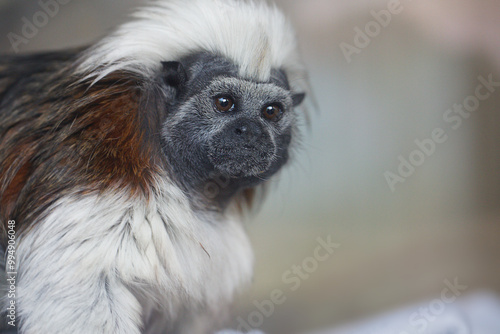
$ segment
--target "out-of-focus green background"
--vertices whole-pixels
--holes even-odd
[[[299,333],[340,324],[438,296],[445,286],[444,280],[457,280],[468,287],[467,293],[484,290],[500,293],[500,86],[459,124],[446,122],[444,117],[458,114],[447,111],[467,101],[471,102],[481,77],[500,83],[500,1],[494,0],[371,0],[280,0],[279,4],[295,24],[319,110],[312,113],[310,128],[303,127],[303,137],[295,159],[274,183],[262,210],[247,223],[256,254],[256,271],[253,288],[241,297],[234,309],[234,319],[262,324],[261,328],[270,333]],[[143,2],[128,0],[73,0],[66,4],[25,44],[18,45],[21,52],[78,46],[94,41],[126,18],[132,7]],[[43,9],[38,1],[18,0],[0,0],[0,53],[14,53],[7,34],[22,34],[23,17],[33,22],[34,16]],[[419,158],[417,142],[428,140],[435,129],[443,129],[447,142],[436,144],[431,156],[426,156],[409,176],[392,191],[385,177],[386,172],[398,173],[400,159]],[[329,237],[340,245],[326,261],[315,264],[311,259],[320,239]],[[280,304],[263,311],[259,309],[277,288],[283,293]],[[305,265],[309,269],[294,287],[287,279],[300,277],[291,271],[294,265]],[[347,58],[341,48],[352,50]],[[389,7],[396,13],[384,16]]]

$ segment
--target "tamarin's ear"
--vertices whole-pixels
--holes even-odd
[[[296,107],[300,105],[304,100],[306,96],[306,94],[304,93],[294,93],[292,97],[293,102],[293,106]]]
[[[166,62],[162,62],[163,70],[162,77],[166,84],[175,88],[180,88],[186,83],[187,79],[187,74],[185,70],[183,65],[179,62],[173,61]]]

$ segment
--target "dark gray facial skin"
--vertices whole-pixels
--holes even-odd
[[[285,74],[281,71],[274,71],[269,82],[258,83],[240,78],[237,67],[227,59],[204,53],[187,58],[180,62],[172,62],[164,63],[164,71],[161,78],[165,84],[167,91],[175,96],[174,102],[166,107],[167,113],[162,130],[162,146],[174,178],[188,194],[195,194],[198,201],[211,202],[210,206],[224,208],[227,203],[238,191],[256,186],[276,173],[288,161],[288,150],[296,124],[293,107],[303,99],[303,94],[292,95]],[[206,184],[219,179],[227,180],[214,199],[212,194],[206,194]],[[221,111],[217,101],[226,102],[227,110]],[[267,112],[282,110],[271,117]]]

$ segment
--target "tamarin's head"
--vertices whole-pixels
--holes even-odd
[[[266,180],[280,169],[288,160],[290,143],[297,124],[294,108],[303,101],[304,94],[291,92],[285,71],[273,68],[267,81],[255,81],[240,76],[238,66],[226,58],[208,53],[202,53],[174,62],[165,62],[159,80],[163,80],[163,87],[171,97],[166,106],[166,117],[162,129],[162,147],[175,174],[184,184],[197,190],[206,189],[206,183],[219,178],[231,180],[218,195],[226,197],[243,188],[253,187]]]
[[[297,112],[293,109],[302,103],[307,89],[297,51],[293,30],[281,12],[261,1],[205,0],[175,1],[157,1],[137,14],[135,20],[125,24],[86,53],[79,67],[80,72],[97,81],[116,71],[127,71],[149,79],[154,90],[146,99],[164,102],[150,103],[161,110],[161,149],[172,177],[187,191],[206,197],[207,184],[221,178],[228,180],[215,196],[223,203],[242,190],[252,188],[267,180],[286,163],[297,132]]]

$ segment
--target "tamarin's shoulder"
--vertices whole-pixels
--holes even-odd
[[[136,77],[122,73],[113,73],[93,85],[92,81],[73,74],[80,55],[80,50],[65,51],[15,56],[0,56],[0,222],[19,217],[28,225],[45,209],[77,187],[81,191],[91,189],[96,191],[127,184],[133,193],[146,188],[145,182],[151,182],[153,150],[149,134],[156,134],[160,130],[151,128],[150,124],[160,124],[149,118],[151,113],[137,114],[140,97]]]

